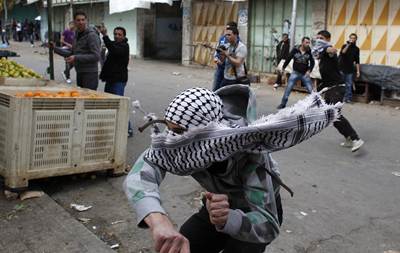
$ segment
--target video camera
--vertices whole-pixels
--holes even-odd
[[[223,51],[227,50],[226,46],[225,45],[221,45],[217,47],[216,50],[219,54],[220,53]]]

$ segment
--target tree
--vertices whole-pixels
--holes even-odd
[[[7,10],[8,10],[12,9],[17,1],[13,0],[0,0],[0,12],[4,10],[4,2],[6,2],[7,6]]]

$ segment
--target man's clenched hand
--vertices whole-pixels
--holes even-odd
[[[155,244],[155,248],[156,252],[163,253],[190,253],[189,241],[181,234],[176,230],[170,221],[167,216],[159,213],[152,213],[144,219],[149,226],[151,230],[153,239]]]
[[[206,201],[206,207],[208,211],[211,223],[222,229],[225,225],[227,221],[229,212],[229,207],[228,196],[224,194],[218,194],[207,192],[205,195],[207,200]]]

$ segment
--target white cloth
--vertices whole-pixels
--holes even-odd
[[[314,67],[310,75],[311,78],[316,79],[321,79],[321,76],[319,70],[319,61],[318,59],[314,59],[315,63]],[[289,63],[285,69],[285,72],[290,73],[288,74],[292,73],[293,69],[293,58]],[[283,72],[283,67],[285,60],[281,60],[278,65],[276,69],[277,71],[282,72]]]
[[[143,8],[150,9],[151,5],[151,3],[166,3],[170,5],[172,5],[173,0],[128,0],[130,1],[124,0],[110,0],[109,3],[109,12],[110,14],[128,11],[131,10],[138,8]]]

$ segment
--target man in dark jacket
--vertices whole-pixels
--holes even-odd
[[[319,68],[322,80],[322,83],[318,86],[318,90],[321,90],[326,87],[330,89],[325,94],[326,103],[335,104],[339,102],[343,102],[345,91],[343,75],[340,72],[337,55],[337,51],[330,43],[331,35],[327,30],[318,31],[316,43],[313,50],[315,55],[319,58]],[[348,120],[344,117],[343,112],[335,123],[334,121],[334,127],[345,137],[345,141],[340,146],[350,148],[352,152],[355,152],[363,146],[364,142],[358,135]]]
[[[283,60],[286,60],[289,54],[290,43],[289,39],[288,34],[284,33],[282,35],[282,39],[278,44],[276,48],[277,65],[278,64]],[[276,88],[282,85],[282,72],[284,71],[278,71],[277,75],[277,79],[274,85],[274,88]]]
[[[312,84],[310,77],[310,73],[311,73],[315,63],[313,57],[311,53],[310,44],[310,38],[306,37],[302,37],[302,43],[299,47],[294,47],[287,58],[282,68],[283,72],[288,65],[292,58],[293,60],[293,70],[288,81],[288,85],[287,86],[280,105],[279,104],[278,109],[285,108],[290,94],[294,86],[299,79],[305,85],[308,92],[311,93],[313,89]]]
[[[74,40],[72,51],[73,55],[66,58],[66,62],[74,65],[77,73],[77,85],[83,88],[87,88],[89,89],[96,90],[98,86],[98,63],[100,59],[100,39],[96,31],[92,28],[87,26],[87,17],[85,13],[81,11],[77,11],[74,15],[74,19],[76,30],[76,34]]]
[[[103,40],[108,52],[107,56],[101,71],[100,79],[106,83],[104,91],[110,93],[122,96],[124,95],[124,90],[127,83],[128,77],[129,51],[129,46],[125,28],[121,27],[116,27],[113,32],[114,37],[114,41],[111,41],[107,34],[107,29],[101,26],[100,31],[103,36]],[[132,137],[133,131],[129,122],[128,135]]]
[[[360,76],[360,49],[356,46],[357,36],[355,33],[351,33],[348,41],[342,47],[340,51],[339,66],[344,75],[345,82],[346,86],[346,89],[344,97],[344,102],[349,103],[352,101],[353,77],[355,73],[354,64],[356,68],[356,77],[359,78]]]

